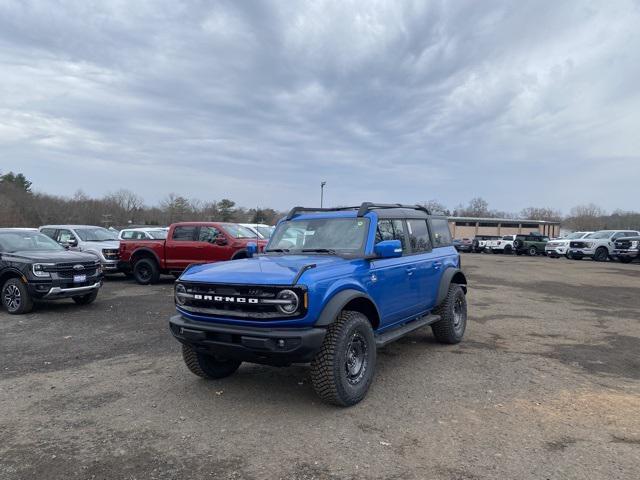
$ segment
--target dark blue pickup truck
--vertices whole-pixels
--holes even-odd
[[[377,349],[421,327],[430,325],[437,341],[452,344],[461,342],[467,322],[466,279],[461,269],[460,258],[453,245],[446,217],[432,216],[423,206],[364,203],[358,207],[327,209],[294,208],[279,223],[263,253],[246,259],[215,264],[194,265],[186,270],[175,283],[175,301],[178,314],[170,319],[171,332],[182,343],[184,362],[193,373],[205,378],[223,378],[235,372],[243,361],[280,366],[310,362],[312,383],[317,394],[326,402],[346,406],[359,402],[366,394],[374,376]]]

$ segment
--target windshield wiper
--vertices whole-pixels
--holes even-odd
[[[264,251],[268,253],[271,252],[281,252],[285,253],[290,251],[290,249],[284,248],[272,248],[274,249],[269,249]]]
[[[312,253],[310,252],[317,253],[326,253],[331,255],[335,255],[336,254],[336,250],[332,249],[322,248],[314,248],[310,249],[302,249],[301,252],[306,253]]]

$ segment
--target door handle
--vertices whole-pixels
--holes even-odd
[[[416,270],[416,268],[414,267],[407,267],[406,269],[408,276],[414,275],[413,274]]]
[[[434,265],[434,269],[438,270],[442,267],[442,263],[438,261],[436,261],[435,263],[434,261],[433,267]]]

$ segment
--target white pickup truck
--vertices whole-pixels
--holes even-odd
[[[512,254],[514,250],[513,249],[513,243],[516,235],[506,235],[497,239],[487,240],[485,246],[485,251],[491,253],[497,253]]]

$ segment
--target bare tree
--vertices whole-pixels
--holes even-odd
[[[527,207],[520,212],[520,217],[524,219],[536,220],[555,221],[559,221],[562,216],[561,212],[552,209],[547,207]]]
[[[450,215],[451,213],[443,204],[434,199],[426,201],[419,204],[419,205],[423,206],[429,210],[432,214],[441,215]]]

